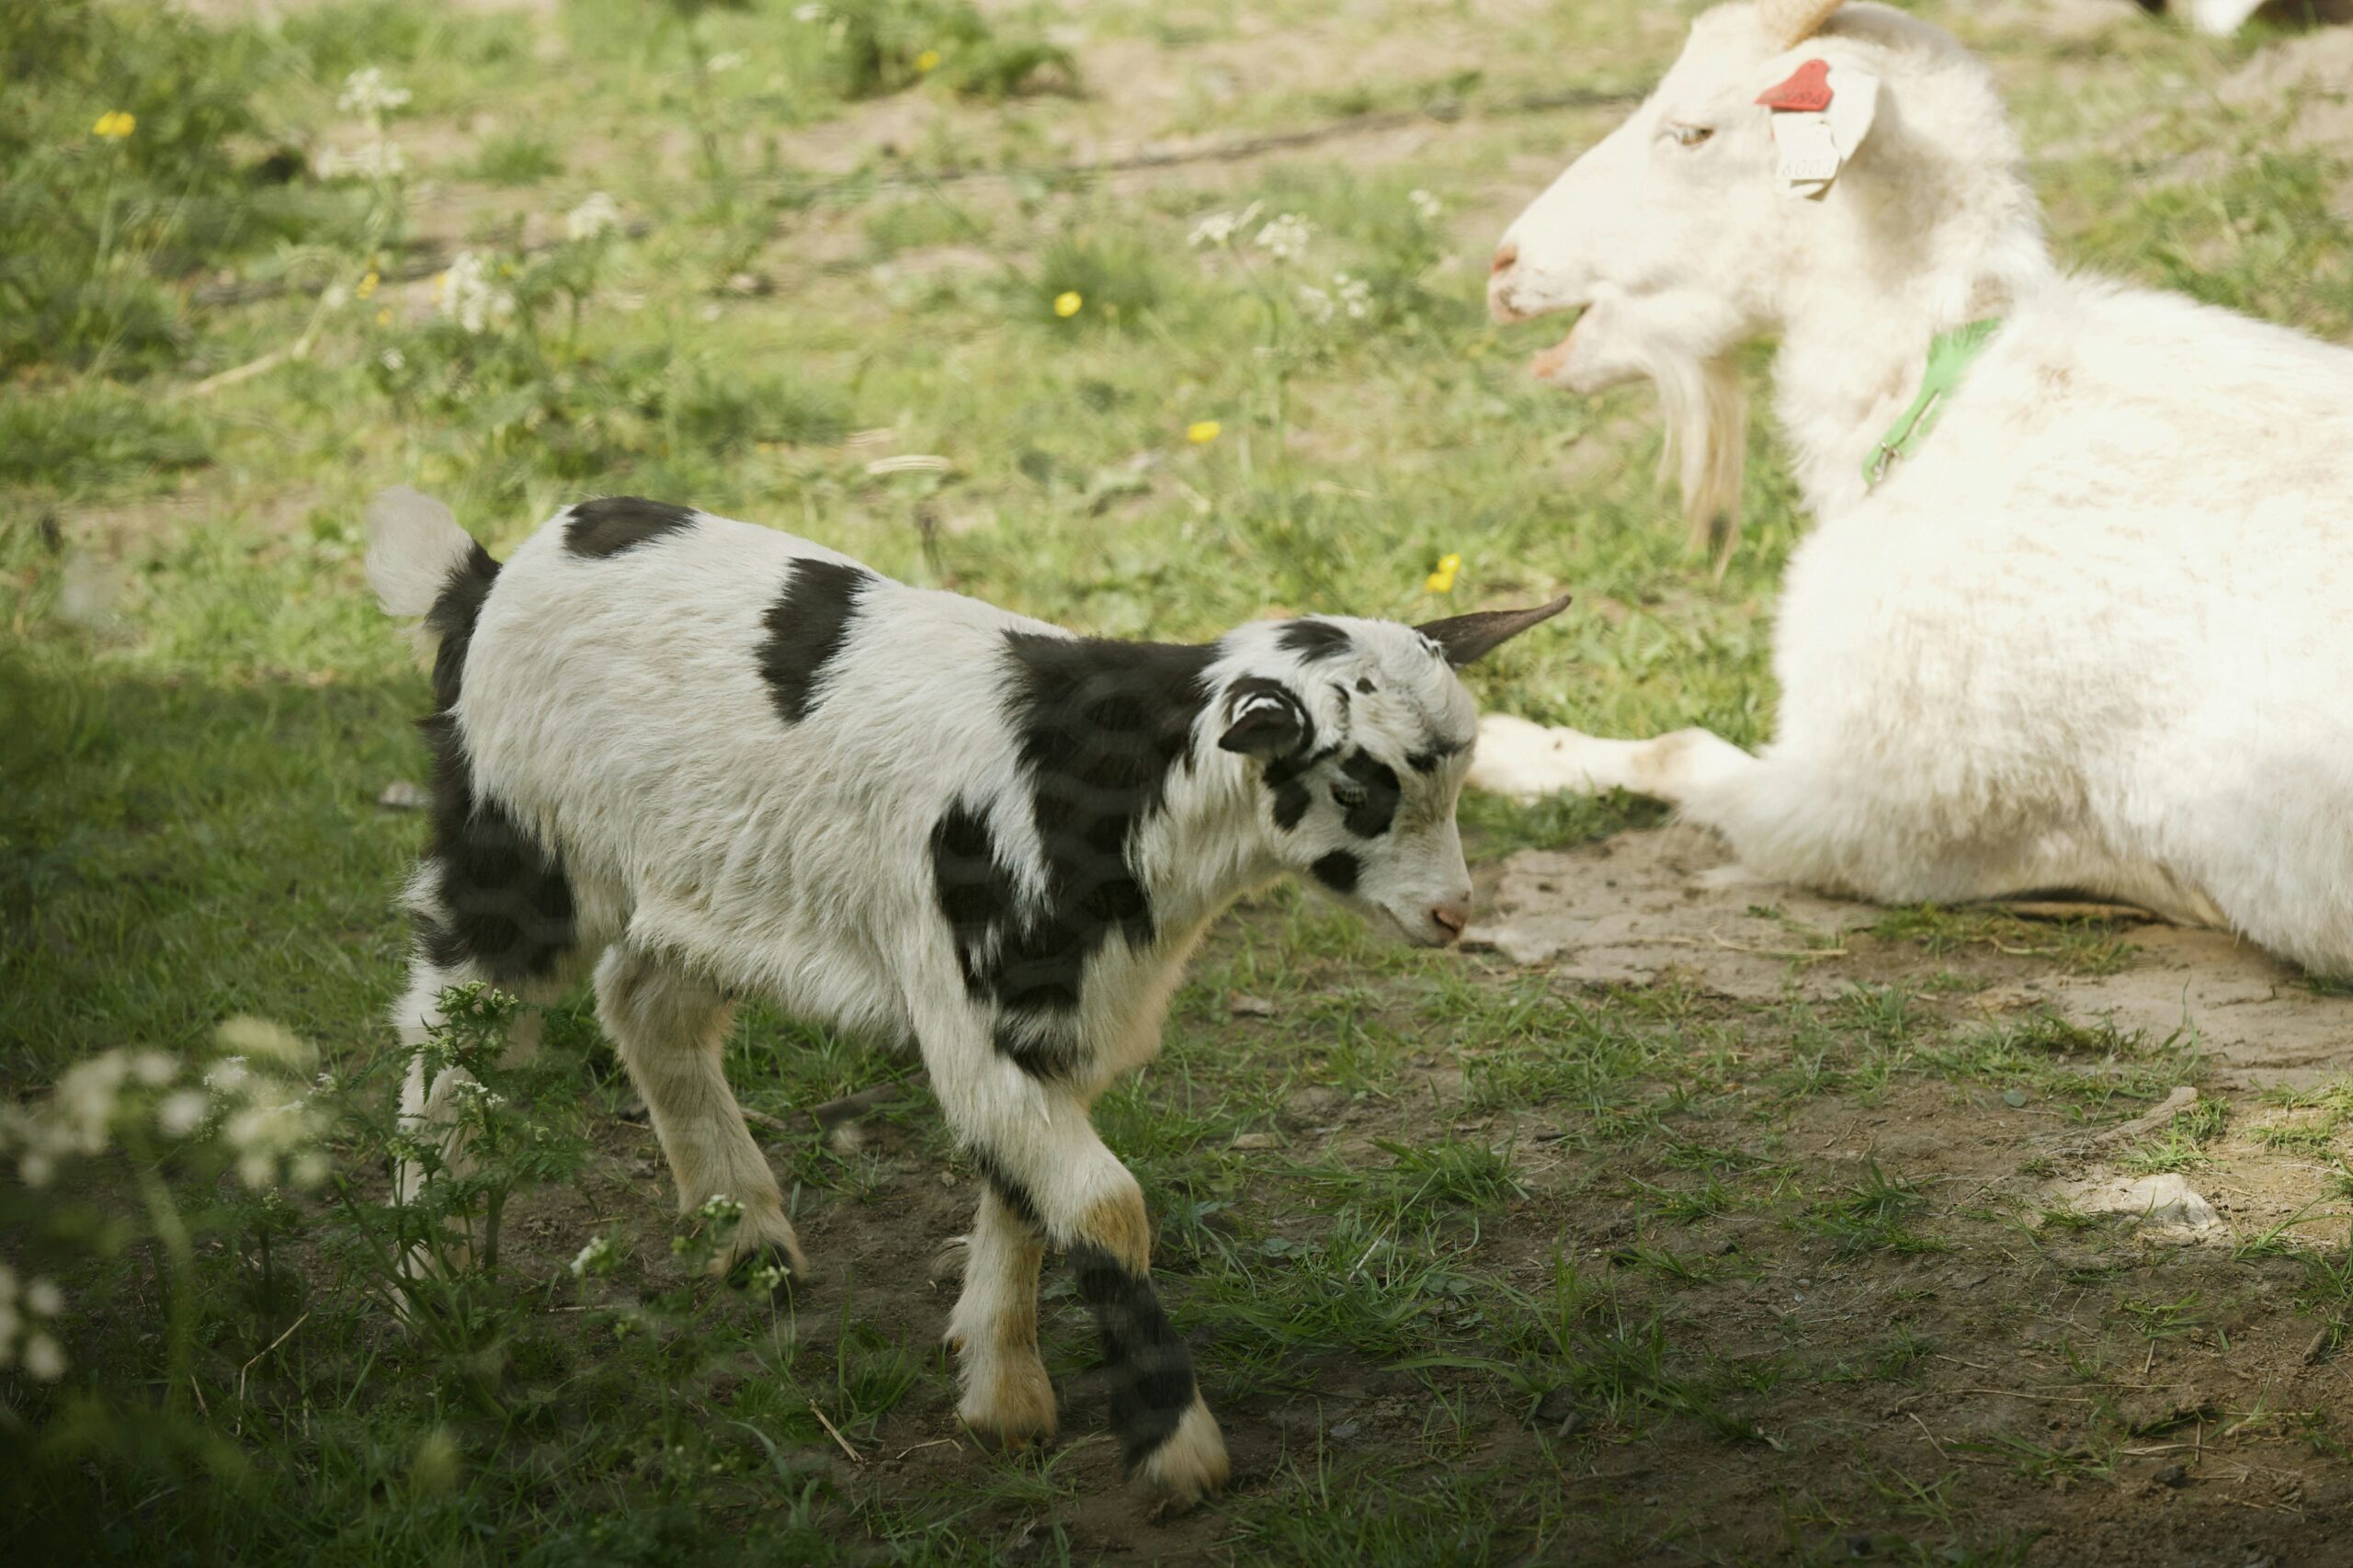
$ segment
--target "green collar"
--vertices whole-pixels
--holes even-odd
[[[1936,426],[1946,395],[1958,386],[1986,344],[2004,324],[2001,318],[1988,318],[1938,334],[1932,341],[1918,395],[1882,437],[1863,466],[1867,487],[1881,482],[1894,460],[1909,456]]]

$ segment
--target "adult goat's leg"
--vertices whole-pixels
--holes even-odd
[[[1492,714],[1483,719],[1469,782],[1475,788],[1528,801],[1556,792],[1599,793],[1618,789],[1682,805],[1699,793],[1734,782],[1758,766],[1756,758],[1704,730],[1688,729],[1647,741],[1607,740],[1565,728],[1542,726],[1508,715]]]
[[[806,1265],[774,1175],[753,1140],[724,1077],[722,1051],[735,1007],[717,987],[663,959],[648,955],[623,942],[609,949],[595,975],[599,1018],[648,1108],[654,1131],[675,1175],[681,1213],[690,1212],[715,1196],[733,1198],[744,1210],[733,1241],[714,1263],[722,1273],[766,1256],[782,1263],[795,1275],[806,1275]]]

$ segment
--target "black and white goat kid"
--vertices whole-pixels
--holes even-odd
[[[1228,1471],[1222,1436],[1149,1280],[1150,1230],[1139,1187],[1089,1124],[1097,1094],[1156,1053],[1164,1009],[1195,939],[1235,896],[1290,870],[1414,944],[1442,946],[1460,937],[1471,896],[1454,813],[1475,733],[1472,701],[1451,671],[1563,608],[1467,615],[1419,627],[1333,617],[1246,625],[1203,647],[1089,641],[960,596],[902,585],[826,549],[767,529],[638,498],[599,499],[562,511],[500,566],[435,501],[401,488],[374,503],[369,574],[383,608],[435,639],[431,840],[407,895],[418,937],[397,1028],[416,1045],[450,985],[483,981],[543,1001],[592,964],[599,1017],[648,1108],[687,1211],[724,1194],[745,1207],[730,1267],[763,1256],[804,1267],[779,1189],[722,1077],[722,1047],[738,995],[762,993],[803,1019],[917,1045],[951,1128],[986,1179],[948,1336],[960,1357],[962,1418],[983,1436],[1020,1443],[1052,1434],[1056,1402],[1034,1337],[1039,1268],[1047,1244],[1067,1250],[1111,1374],[1111,1416],[1130,1468],[1179,1499],[1217,1489]],[[415,1126],[449,1132],[457,1073],[426,1082],[420,1056],[404,1101]]]

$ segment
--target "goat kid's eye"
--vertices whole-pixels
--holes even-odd
[[[1713,129],[1710,127],[1684,124],[1671,124],[1665,128],[1665,135],[1681,147],[1695,147],[1708,141],[1713,135]]]
[[[1364,803],[1368,798],[1365,789],[1351,782],[1336,782],[1332,787],[1331,791],[1334,801],[1344,809],[1352,809]]]

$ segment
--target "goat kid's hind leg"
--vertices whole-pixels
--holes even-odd
[[[595,986],[599,1018],[644,1103],[659,1142],[674,1174],[681,1214],[690,1213],[716,1196],[733,1199],[744,1210],[734,1235],[714,1262],[714,1273],[730,1274],[765,1260],[781,1263],[793,1276],[806,1277],[807,1266],[773,1173],[755,1142],[724,1077],[722,1051],[735,1006],[717,987],[670,962],[620,943],[609,949],[597,970]]]
[[[961,1395],[957,1415],[973,1431],[1009,1448],[1051,1439],[1057,1426],[1055,1394],[1037,1344],[1038,1290],[1044,1244],[1033,1213],[1018,1212],[994,1183],[985,1184],[966,1252],[963,1285],[944,1337],[958,1361]]]
[[[1474,787],[1527,801],[1555,792],[1602,793],[1617,788],[1674,804],[1684,804],[1695,795],[1733,781],[1758,766],[1756,759],[1706,730],[1688,729],[1646,741],[1607,740],[1565,728],[1541,726],[1510,715],[1491,714],[1482,719],[1469,782]]]
[[[425,1044],[447,1022],[441,997],[450,988],[488,981],[483,966],[471,959],[449,965],[437,963],[421,952],[412,960],[409,987],[393,1009],[395,1028],[407,1060],[401,1101],[400,1127],[408,1137],[438,1149],[444,1174],[462,1176],[476,1168],[462,1127],[460,1096],[480,1086],[473,1074],[454,1064],[430,1073]],[[526,1061],[538,1051],[543,1019],[536,1006],[519,1011],[511,1026],[503,1056],[508,1062]],[[395,1201],[405,1205],[416,1201],[429,1175],[426,1164],[405,1159],[394,1168]],[[536,988],[528,986],[529,1002],[549,1000]]]

